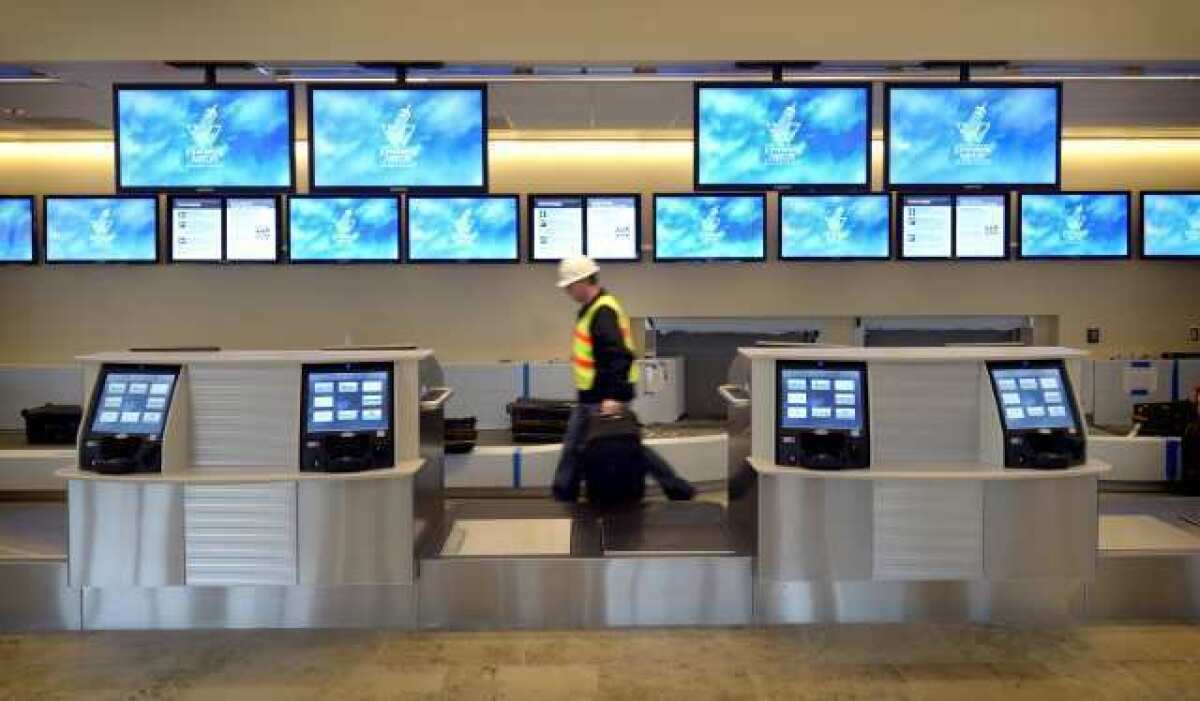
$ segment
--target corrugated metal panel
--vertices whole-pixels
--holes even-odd
[[[297,584],[296,487],[294,483],[246,485],[187,485],[184,494],[184,520],[186,581],[188,585],[292,585]]]
[[[881,481],[874,484],[874,520],[873,579],[885,580],[980,579],[983,573],[982,521],[983,517],[982,486],[977,483],[955,484],[918,481]]]
[[[194,468],[242,466],[269,466],[295,468],[298,460],[297,438],[300,396],[299,367],[275,366],[251,367],[193,366],[189,368],[191,396],[192,463]]]

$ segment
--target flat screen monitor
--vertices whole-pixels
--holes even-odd
[[[110,196],[45,196],[44,201],[45,254],[48,263],[112,262],[135,263],[153,263],[158,261],[158,202],[156,197]]]
[[[656,194],[654,198],[655,237],[654,256],[656,261],[762,261],[765,257],[765,195]]]
[[[358,86],[310,86],[309,91],[309,118],[311,181],[312,189],[458,189],[486,192],[487,174],[486,86],[474,85],[406,87]]]
[[[1143,192],[1141,196],[1142,224],[1142,234],[1141,253],[1143,258],[1200,258],[1200,192]]]
[[[598,261],[638,261],[641,257],[640,216],[641,218],[640,195],[592,195],[585,198],[585,247],[587,255]]]
[[[1008,197],[1001,194],[962,194],[955,197],[955,222],[954,237],[955,257],[962,259],[1003,259],[1008,257]]]
[[[306,373],[306,398],[305,417],[306,431],[311,434],[350,432],[386,431],[390,428],[392,408],[391,374],[385,370],[373,370],[323,371],[313,370]]]
[[[346,197],[296,196],[289,199],[289,259],[293,262],[395,262],[399,260],[399,203],[396,197]]]
[[[178,374],[178,368],[124,370],[119,368],[110,368],[104,373],[98,395],[93,404],[89,430],[91,434],[113,435],[161,436],[164,428]]]
[[[1129,254],[1130,197],[1128,192],[1115,192],[1067,193],[1039,194],[1021,193],[1019,197],[1020,224],[1019,243],[1020,258],[1127,258]]]
[[[514,195],[454,196],[411,195],[407,199],[407,260],[414,262],[516,262],[518,258],[518,197]]]
[[[272,85],[120,85],[114,86],[114,113],[117,185],[119,190],[150,190],[235,189],[288,190],[294,188],[293,152],[293,103],[291,87]]]
[[[280,245],[279,227],[280,219],[278,198],[273,196],[230,196],[225,199],[224,215],[225,245],[225,259],[231,262],[259,262],[272,263],[278,261]]]
[[[999,404],[1001,419],[1005,430],[1070,429],[1079,427],[1069,384],[1066,380],[1062,364],[1025,367],[988,367]]]
[[[890,258],[891,252],[890,220],[891,204],[889,194],[823,195],[798,195],[782,194],[780,198],[780,259],[785,260],[881,260]]]
[[[223,203],[220,197],[192,197],[176,196],[169,199],[170,222],[169,259],[173,262],[220,262],[222,258],[222,231]]]
[[[870,184],[870,152],[871,88],[869,84],[773,84],[697,84],[695,94],[695,188],[754,189],[777,187],[868,189]]]
[[[32,197],[0,197],[0,264],[11,263],[19,263],[30,264],[36,261],[34,226],[34,201]]]
[[[885,184],[891,189],[1000,188],[1057,188],[1060,181],[1061,87],[1060,83],[988,84],[892,84],[887,86]]]
[[[900,255],[901,259],[948,259],[952,257],[953,243],[954,196],[950,195],[900,195],[901,214],[899,226]]]
[[[780,370],[779,427],[786,429],[839,431],[855,433],[863,431],[865,416],[865,396],[864,369],[835,369],[785,366]]]
[[[574,195],[531,195],[529,199],[529,258],[534,261],[557,261],[584,254],[584,228],[585,206],[583,197]]]

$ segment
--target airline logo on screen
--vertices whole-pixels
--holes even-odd
[[[470,209],[466,209],[459,215],[454,224],[453,240],[457,246],[464,249],[468,249],[474,246],[479,239],[479,235],[475,227],[474,212]]]
[[[378,150],[379,167],[393,169],[408,168],[416,166],[422,146],[411,142],[417,131],[417,123],[413,116],[411,106],[406,105],[398,109],[393,120],[381,127],[386,144]]]
[[[1186,240],[1194,242],[1200,242],[1200,212],[1191,216],[1189,220],[1189,228],[1185,234]]]
[[[843,206],[835,206],[826,211],[825,221],[826,227],[825,238],[828,243],[838,243],[847,240],[850,236],[850,232],[846,227],[848,216]]]
[[[333,240],[336,245],[344,247],[350,247],[358,240],[359,234],[356,228],[356,219],[352,209],[346,208],[338,220],[334,225]]]
[[[117,236],[114,227],[113,217],[111,209],[106,207],[94,218],[89,222],[90,230],[90,235],[89,240],[92,245],[98,247],[107,247],[111,245]]]
[[[220,120],[219,109],[216,104],[211,104],[198,119],[187,125],[186,130],[191,144],[186,150],[187,165],[192,168],[209,168],[220,167],[229,148],[222,144],[219,138],[223,128]]]
[[[770,165],[789,165],[797,161],[802,155],[806,149],[807,144],[803,141],[796,142],[796,138],[804,123],[796,119],[797,109],[795,103],[791,103],[783,110],[778,118],[766,127],[769,137],[768,142],[764,147],[763,161]]]
[[[722,241],[725,237],[725,232],[721,226],[719,207],[713,206],[708,211],[705,217],[700,223],[700,237],[702,241],[708,244],[713,244]]]
[[[980,166],[989,164],[996,144],[985,140],[990,128],[991,122],[987,119],[988,113],[988,103],[984,101],[976,105],[968,119],[957,123],[959,142],[955,147],[955,153],[958,163],[965,166]]]
[[[1064,240],[1070,242],[1080,242],[1089,238],[1089,231],[1087,227],[1087,217],[1084,211],[1083,205],[1077,205],[1065,219],[1065,228],[1062,234]]]

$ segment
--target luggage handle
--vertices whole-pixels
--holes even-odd
[[[733,384],[722,384],[717,387],[717,392],[722,399],[730,406],[736,408],[742,408],[750,406],[751,402],[750,397],[740,397],[735,395],[734,392],[743,392],[745,391],[741,386]]]
[[[454,389],[449,387],[433,387],[428,392],[436,395],[433,399],[420,399],[419,406],[421,411],[434,411],[442,409],[444,405],[454,394]]]

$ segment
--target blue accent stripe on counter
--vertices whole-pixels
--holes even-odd
[[[1179,479],[1180,464],[1180,453],[1181,441],[1177,438],[1168,438],[1165,442],[1164,468],[1166,481],[1171,482],[1175,481]]]
[[[529,363],[522,363],[522,398],[526,399],[530,398],[531,384],[531,369]]]
[[[521,448],[516,448],[513,453],[512,466],[512,484],[513,488],[521,488],[522,458]]]
[[[1172,360],[1171,381],[1171,392],[1170,401],[1180,401],[1180,370],[1179,359]]]

